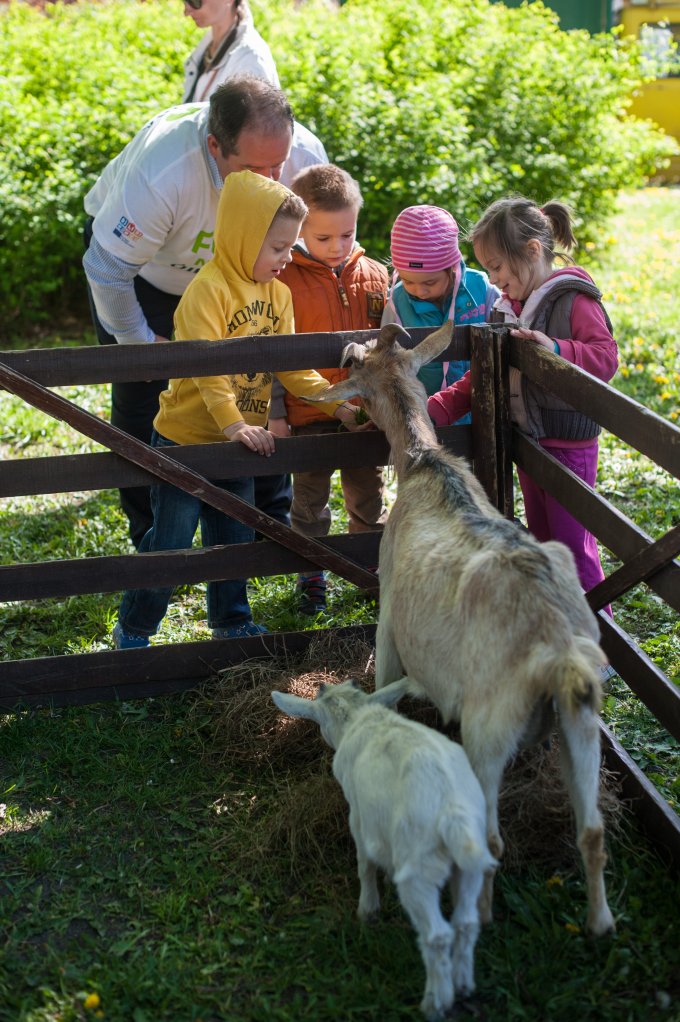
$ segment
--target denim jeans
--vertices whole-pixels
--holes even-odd
[[[151,501],[153,513],[153,524],[140,542],[139,553],[190,548],[199,522],[203,546],[239,544],[254,541],[254,530],[189,494],[167,483],[158,483],[151,486]],[[123,632],[137,636],[148,636],[155,634],[166,612],[173,588],[154,588],[129,590],[123,594],[118,616]],[[223,628],[253,620],[247,597],[245,579],[208,582],[207,591],[208,625],[212,628]],[[252,478],[243,477],[229,480],[214,480],[215,485],[253,504],[254,485]],[[163,448],[177,445],[153,431],[152,446]]]

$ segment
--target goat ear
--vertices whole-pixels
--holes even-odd
[[[412,684],[411,679],[407,677],[404,677],[370,694],[368,698],[371,703],[382,705],[389,707],[393,706],[404,696],[410,692]]]
[[[280,692],[275,690],[271,692],[273,703],[285,714],[292,717],[298,717],[313,720],[318,723],[320,718],[319,709],[319,704],[315,701],[302,698],[289,693]]]
[[[453,322],[449,320],[438,329],[426,337],[417,347],[413,349],[413,359],[412,363],[415,373],[424,365],[436,358],[450,344],[453,334]]]
[[[400,337],[410,341],[410,336],[407,332],[401,325],[394,323],[390,323],[382,327],[376,344],[377,349],[391,348]]]

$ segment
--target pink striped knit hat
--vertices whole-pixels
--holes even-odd
[[[391,233],[391,259],[393,267],[398,271],[436,272],[458,266],[461,260],[461,255],[458,245],[458,226],[452,215],[445,209],[430,205],[406,207],[396,218]]]

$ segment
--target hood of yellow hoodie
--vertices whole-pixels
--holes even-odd
[[[214,261],[228,280],[240,279],[246,282],[252,282],[252,272],[264,240],[277,211],[289,192],[283,184],[246,170],[229,174],[225,179],[218,205],[214,237],[215,245]]]

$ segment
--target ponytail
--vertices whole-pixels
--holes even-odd
[[[564,249],[568,253],[577,245],[572,229],[571,210],[567,205],[559,201],[551,200],[542,207],[540,211],[547,217],[551,224],[553,237]]]

